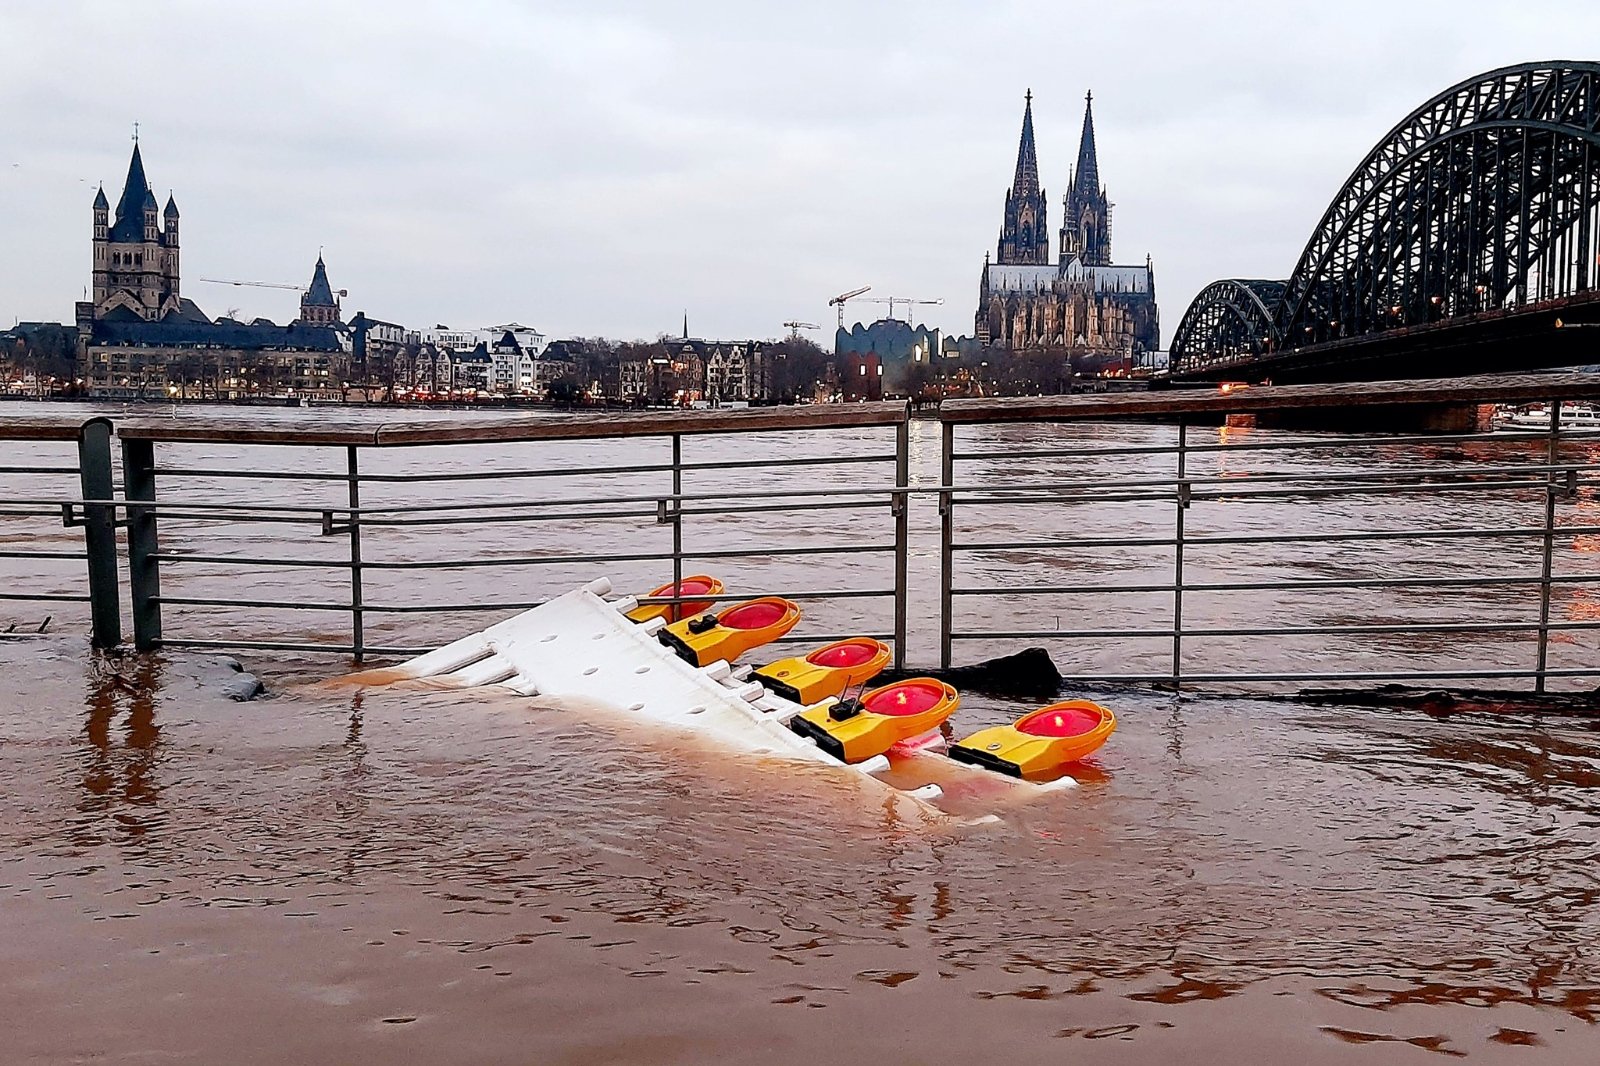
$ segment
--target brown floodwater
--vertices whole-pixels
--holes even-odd
[[[498,694],[316,686],[343,664],[280,653],[242,653],[272,695],[236,704],[218,692],[227,669],[198,654],[94,656],[68,604],[45,636],[0,644],[0,1062],[460,1063],[1167,1062],[1596,1062],[1600,1053],[1600,732],[1580,719],[1427,716],[1210,693],[1181,698],[1139,689],[1088,691],[1116,707],[1121,729],[1067,790],[977,827],[908,822],[842,771],[739,759],[608,712]],[[263,620],[242,601],[267,594],[281,574],[232,575],[238,607],[182,613],[180,624],[336,638],[338,621]],[[1455,618],[1507,605],[1483,592],[1314,601],[1327,615]],[[1452,564],[1399,548],[1288,557],[1298,577]],[[1156,572],[1148,558],[1010,560],[975,558],[998,582],[1039,583],[1023,564],[1094,576]],[[1214,652],[1280,668],[1307,655],[1372,662],[1397,651],[1369,641],[1304,649],[1265,640]],[[593,575],[561,571],[509,589],[493,570],[460,573],[413,592],[424,599],[517,593]],[[1460,506],[1443,493],[1433,502],[1331,504],[1339,521],[1450,521]],[[1466,650],[1424,640],[1397,650],[1423,661],[1524,662],[1529,645],[1507,638]],[[174,528],[172,543],[283,551],[286,532]],[[498,615],[380,620],[394,640],[448,638]],[[1063,663],[1114,668],[1157,651],[1109,642],[1052,649]],[[1198,606],[1222,619],[1314,609],[1289,596]],[[1019,508],[970,527],[995,538],[1056,520]],[[998,721],[1024,708],[970,695],[957,729]],[[398,528],[374,540],[397,557],[434,549],[426,531]],[[1280,517],[1219,504],[1196,521],[1249,529]],[[491,552],[526,530],[457,532],[456,552]],[[1236,554],[1198,564],[1219,574],[1260,573],[1268,560]],[[1583,630],[1557,648],[1567,665],[1596,665],[1592,641]],[[1104,505],[1093,520],[1154,529],[1165,519]],[[172,580],[187,592],[228,587],[226,573],[202,568]],[[913,581],[925,610],[933,542],[919,533]],[[1082,439],[1064,431],[1019,430],[986,446]],[[9,543],[49,544],[54,534],[40,525],[0,527]],[[1480,546],[1466,565],[1524,567],[1528,559]],[[868,608],[843,600],[826,627],[871,621]],[[1558,563],[1578,573],[1593,557],[1572,537]],[[0,618],[36,623],[46,610],[0,602]],[[11,566],[8,582],[51,582],[55,571]],[[1161,604],[1105,607],[1153,623]],[[1583,618],[1584,600],[1565,594],[1555,617]],[[1124,439],[1154,440],[1161,427],[1119,427]],[[717,519],[705,535],[735,537],[737,521]],[[792,561],[775,568],[780,580],[809,576]],[[917,430],[922,477],[933,437]],[[871,586],[881,573],[829,574]],[[238,461],[217,448],[185,458]],[[932,646],[919,623],[915,659]]]

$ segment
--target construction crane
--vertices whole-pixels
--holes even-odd
[[[845,310],[844,306],[847,301],[856,298],[873,288],[869,285],[839,295],[829,300],[828,306],[838,306],[838,326],[842,329]]]
[[[820,325],[807,322],[793,321],[783,323],[783,326],[791,330],[790,335],[791,339],[797,339],[799,336],[799,330],[803,329],[812,330],[821,329]]]
[[[888,314],[889,319],[894,319],[894,305],[898,303],[906,305],[908,316],[908,324],[910,324],[910,306],[915,304],[934,305],[940,305],[944,302],[942,298],[931,299],[904,298],[891,296],[882,298],[872,297],[866,298],[866,302],[885,303],[889,305]]]
[[[225,285],[270,288],[301,291],[305,291],[309,286],[300,284],[294,284],[203,278],[199,278],[199,282]],[[340,297],[347,297],[349,294],[347,289],[334,290],[334,294]]]

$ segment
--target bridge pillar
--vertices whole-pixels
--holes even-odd
[[[1291,409],[1262,412],[1251,415],[1229,415],[1228,424],[1303,431],[1429,433],[1451,434],[1481,431],[1489,429],[1492,406],[1459,403]]]

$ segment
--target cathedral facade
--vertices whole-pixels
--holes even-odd
[[[1015,350],[1059,350],[1124,360],[1159,347],[1159,323],[1152,264],[1148,257],[1143,265],[1117,266],[1111,260],[1111,204],[1099,177],[1092,113],[1092,95],[1087,99],[1077,163],[1069,178],[1059,237],[1059,260],[1051,265],[1046,193],[1040,183],[1031,109],[1031,90],[1027,95],[1013,183],[1006,196],[1003,221],[994,258],[985,257],[974,330],[982,347]]]

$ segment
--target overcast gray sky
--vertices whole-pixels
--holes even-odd
[[[293,317],[294,292],[202,285],[200,277],[305,283],[321,246],[335,286],[351,290],[344,307],[413,325],[477,326],[519,320],[553,335],[649,336],[678,329],[685,307],[696,336],[775,337],[790,318],[833,325],[829,296],[868,283],[876,294],[945,299],[925,319],[955,333],[970,333],[982,255],[994,246],[1014,159],[1024,90],[1034,89],[1039,162],[1056,228],[1087,89],[1093,88],[1101,171],[1115,205],[1113,253],[1120,263],[1155,257],[1165,345],[1194,292],[1219,276],[1284,276],[1343,178],[1386,131],[1425,99],[1462,78],[1504,64],[1600,53],[1600,5],[1589,0],[1316,3],[990,2],[520,2],[105,2],[6,0],[0,8],[0,320],[69,319],[89,276],[90,200],[99,181],[116,201],[137,120],[149,178],[162,199],[172,189],[183,213],[183,287],[208,312]],[[854,304],[852,319],[881,309]]]

